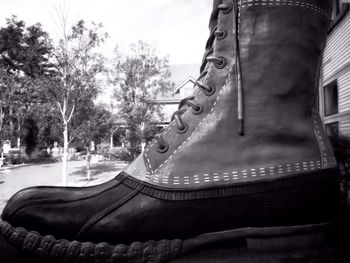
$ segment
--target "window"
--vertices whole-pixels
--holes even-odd
[[[337,80],[334,81],[324,87],[324,102],[325,116],[329,116],[338,113],[338,89]]]
[[[345,0],[334,0],[333,3],[333,11],[331,19],[330,32],[335,28],[340,21],[344,18],[346,14],[349,10],[350,5],[349,3],[344,1]]]
[[[328,137],[334,138],[338,138],[339,136],[339,124],[338,122],[335,122],[327,124],[325,126],[326,133]]]

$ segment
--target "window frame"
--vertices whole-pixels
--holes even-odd
[[[325,117],[329,117],[339,113],[339,91],[338,80],[336,79],[334,80],[323,87],[324,96],[323,100],[324,110],[324,115]],[[333,89],[336,91],[329,91],[329,89]]]

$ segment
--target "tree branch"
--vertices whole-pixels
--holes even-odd
[[[65,112],[64,114],[61,104],[60,103],[60,102],[57,102],[57,104],[61,113],[64,119]]]
[[[67,123],[69,123],[73,115],[75,109],[75,105],[74,104],[69,117],[67,120]]]

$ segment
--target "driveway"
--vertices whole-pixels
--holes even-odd
[[[6,203],[12,195],[18,191],[28,187],[37,186],[62,186],[61,169],[63,163],[53,163],[51,164],[33,165],[20,167],[11,169],[1,168],[0,173],[0,216]],[[68,163],[68,186],[76,186],[80,187],[93,185],[102,183],[111,179],[117,175],[119,171],[123,169],[128,164],[120,162],[103,162],[93,163],[91,166],[92,181],[88,181],[85,179],[86,163],[85,161],[73,161]]]

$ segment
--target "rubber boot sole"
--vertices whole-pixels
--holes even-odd
[[[112,245],[105,243],[96,244],[89,242],[58,240],[51,236],[42,236],[36,232],[28,231],[22,228],[15,228],[6,222],[0,221],[0,231],[1,237],[12,245],[24,252],[34,256],[45,260],[45,262],[75,262],[94,263],[145,262],[152,262],[156,263],[167,262],[180,257],[221,242],[245,242],[247,248],[252,249],[276,249],[303,246],[301,247],[313,246],[323,242],[327,238],[327,234],[337,229],[349,226],[350,219],[342,218],[323,223],[298,226],[276,227],[250,228],[250,227],[219,232],[202,234],[192,238],[182,240],[180,239],[142,242],[135,242],[129,245],[117,244],[119,245]]]

